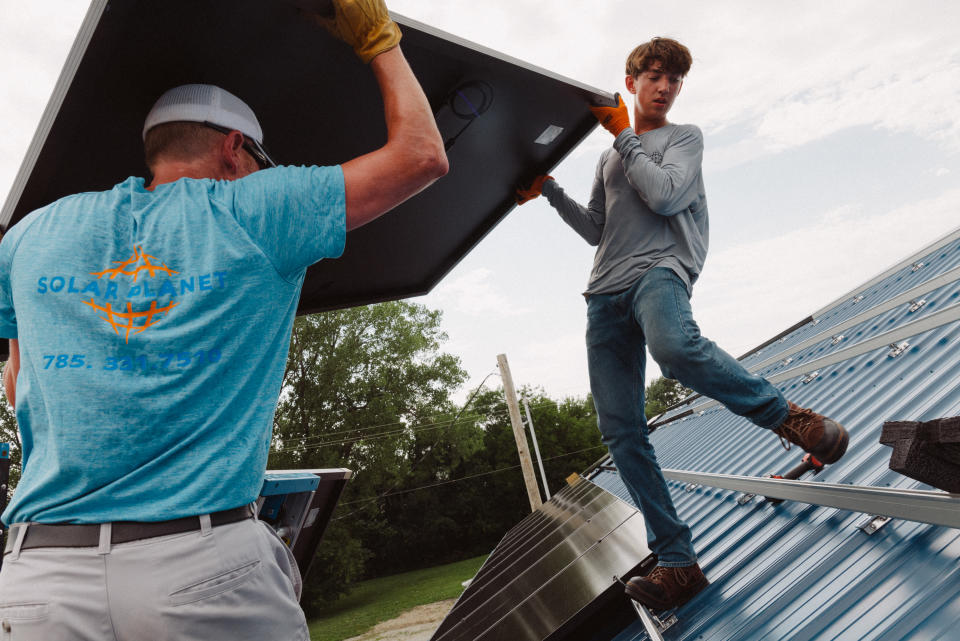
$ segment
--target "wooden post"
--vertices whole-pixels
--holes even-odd
[[[542,502],[524,432],[516,393],[505,354],[499,354],[497,358],[503,383],[505,396],[516,441],[523,475],[532,511],[536,511],[542,506]]]
[[[549,489],[544,467],[542,461],[542,457],[540,453],[534,426],[528,403],[524,398],[523,404],[528,426],[531,432],[531,437],[540,472],[543,485],[544,494],[547,501],[551,500],[551,494]]]

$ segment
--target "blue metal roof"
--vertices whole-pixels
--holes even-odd
[[[895,518],[871,535],[859,527],[871,518],[861,513],[791,501],[773,504],[760,497],[739,504],[740,493],[668,480],[679,513],[691,526],[701,565],[712,584],[705,592],[676,612],[679,621],[662,634],[668,639],[760,640],[960,639],[960,530]],[[848,452],[841,461],[804,481],[886,488],[932,488],[888,469],[891,449],[878,443],[883,422],[895,420],[923,421],[960,414],[960,321],[933,316],[960,303],[960,257],[960,230],[911,257],[814,315],[812,321],[740,361],[766,377],[787,376],[776,383],[790,400],[833,417],[846,426],[851,436]],[[657,419],[663,425],[650,436],[664,470],[668,469],[758,477],[783,473],[798,463],[802,453],[797,447],[785,452],[776,436],[700,396]],[[625,501],[631,501],[609,458],[587,478]],[[903,330],[896,342],[910,343],[899,355],[886,343],[857,354],[858,345],[894,330]],[[614,641],[644,640],[648,636],[639,620],[616,636]],[[838,362],[817,366],[815,376],[803,364],[837,354]],[[910,323],[931,318],[935,326],[911,328]],[[910,311],[921,298],[926,303]],[[910,292],[909,300],[895,300]]]

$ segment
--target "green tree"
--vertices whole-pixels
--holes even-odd
[[[0,405],[0,441],[10,444],[10,468],[7,495],[8,502],[20,478],[21,466],[21,442],[14,411],[8,402],[4,392]]]
[[[451,483],[395,497],[396,505],[390,505],[390,523],[416,537],[429,536],[432,562],[437,563],[489,552],[508,531],[531,512],[520,468],[515,439],[502,388],[480,392],[468,410],[480,431],[483,446],[450,468]],[[562,489],[569,474],[582,472],[605,451],[601,443],[591,398],[556,401],[539,392],[527,388],[521,391],[529,404],[551,492]],[[433,527],[443,531],[443,538],[425,532]],[[423,510],[429,504],[430,509],[437,517],[423,516]],[[428,528],[418,528],[425,520],[432,525]]]
[[[533,422],[550,489],[555,492],[563,486],[570,475],[581,473],[607,453],[601,442],[592,397],[580,398],[568,398],[558,401],[546,396],[542,391],[524,387],[521,393],[530,409]]]
[[[296,318],[277,411],[269,466],[274,469],[347,467],[354,472],[322,544],[316,566],[324,568],[308,577],[305,605],[326,603],[344,593],[354,581],[362,578],[378,542],[395,534],[395,528],[386,517],[381,497],[402,486],[416,469],[433,470],[446,452],[460,451],[459,432],[445,425],[454,412],[449,396],[466,378],[457,358],[439,350],[446,337],[440,327],[441,313],[410,302],[392,302]]]
[[[678,381],[664,377],[658,377],[645,389],[645,416],[649,419],[662,413],[669,407],[679,402],[693,392],[682,386]]]

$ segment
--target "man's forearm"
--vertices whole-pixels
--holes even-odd
[[[653,161],[644,149],[639,137],[631,131],[624,131],[615,139],[614,147],[620,155],[627,180],[654,213],[668,216],[683,212],[697,198],[696,181],[702,164],[703,144],[699,132],[685,131],[673,140],[664,152],[660,165]]]
[[[20,357],[18,343],[18,339],[9,339],[9,356],[3,372],[3,379],[6,396],[12,407],[15,407],[16,399],[16,380],[20,366]]]
[[[428,101],[418,81],[413,73],[400,48],[397,47],[378,56],[371,61],[370,66],[379,84],[384,105],[384,112],[388,134],[388,145],[402,145],[412,153],[419,155],[422,162],[432,165],[436,164],[438,157],[445,157],[443,143]]]
[[[388,139],[382,148],[343,164],[347,191],[347,228],[351,229],[369,222],[422,190],[447,172],[448,164],[442,141],[427,98],[398,46],[379,55],[371,61],[370,66],[379,84],[383,100]]]
[[[590,208],[581,205],[573,199],[566,195],[562,188],[554,180],[545,182],[543,193],[547,198],[552,207],[557,211],[562,219],[592,246],[598,246],[602,235],[604,219],[602,215],[598,214]]]

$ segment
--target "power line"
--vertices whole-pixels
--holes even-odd
[[[291,450],[298,451],[302,451],[322,448],[328,446],[341,445],[365,441],[370,441],[402,435],[411,432],[419,432],[453,427],[456,423],[451,421],[440,424],[432,424],[427,427],[422,427],[415,429],[402,429],[370,435],[365,435],[344,439],[332,441],[327,441],[305,445],[292,445],[289,447],[280,448],[273,450],[278,452]]]
[[[370,428],[359,428],[328,433],[311,437],[305,437],[301,439],[294,437],[285,439],[297,442],[285,447],[274,448],[273,452],[300,451],[321,448],[327,446],[342,445],[355,442],[372,440],[448,427],[452,427],[460,421],[455,419],[402,427],[404,428],[374,434],[362,435],[336,440],[325,441],[321,440],[338,434],[348,433]],[[467,419],[484,418],[490,421],[508,416],[507,412],[491,414],[472,414],[462,418]],[[531,409],[538,409],[557,404],[552,401],[532,406]],[[396,423],[384,424],[380,426],[401,425],[401,421]]]
[[[517,464],[512,466],[505,467],[464,477],[442,481],[426,485],[399,491],[380,494],[376,496],[363,499],[360,499],[338,504],[343,506],[350,505],[365,504],[380,499],[430,488],[441,486],[491,475],[507,471],[518,469],[521,465]],[[605,445],[601,444],[579,450],[549,457],[543,460],[552,460],[585,452],[604,447]],[[355,510],[347,514],[337,517],[331,520],[340,520],[358,512]]]
[[[378,428],[396,426],[403,426],[401,429],[390,432],[383,432],[376,434],[354,437],[353,438],[361,439],[370,436],[376,437],[382,434],[393,433],[397,433],[409,430],[416,431],[420,429],[428,429],[438,425],[446,425],[450,423],[450,419],[446,419],[439,421],[410,425],[405,425],[403,421],[399,421],[372,426],[363,427],[327,432],[317,435],[304,437],[300,439],[291,436],[289,440],[301,440],[305,442],[320,440],[341,434],[347,434],[364,430],[372,430]],[[464,418],[476,418],[487,417],[487,415],[481,414],[471,414]]]
[[[497,372],[493,371],[486,376],[476,388],[451,422],[451,425],[457,421],[483,387],[488,379]],[[411,472],[425,458],[428,453],[434,449],[439,442],[440,438],[439,436],[429,448],[424,449],[419,458],[410,463],[410,468]],[[388,492],[393,489],[401,482],[398,478],[387,491]],[[341,518],[352,515],[355,511],[349,513]]]
[[[327,432],[322,435],[302,437],[306,440],[315,440],[338,434],[356,432],[364,430],[371,430],[382,427],[387,427],[404,424],[402,420],[382,424],[352,428]],[[544,403],[537,405],[532,405],[531,408],[536,409],[552,405],[559,406],[559,402],[552,399],[547,399]],[[577,397],[568,396],[560,400],[565,402],[570,400],[581,401],[585,401],[586,397],[581,398]],[[467,402],[462,406],[461,411],[467,407],[472,397],[476,395],[476,390]],[[435,424],[446,423],[446,420],[432,423],[420,424],[429,426]],[[484,416],[489,418],[493,418],[489,415],[475,414],[470,416],[477,417]],[[484,382],[489,378],[490,374],[485,378]],[[477,389],[481,388],[482,384]]]
[[[332,431],[320,435],[303,437],[305,441],[322,439],[334,435],[375,429],[381,427],[388,427],[398,425],[404,425],[403,421],[396,421],[390,423]],[[431,423],[423,423],[411,426],[405,426],[404,429],[416,429],[423,426],[427,427],[439,424],[448,424],[449,418]],[[486,418],[491,419],[506,415],[506,414],[473,414],[467,416],[474,418]],[[541,404],[530,406],[534,409],[537,409],[558,404],[551,399]]]

